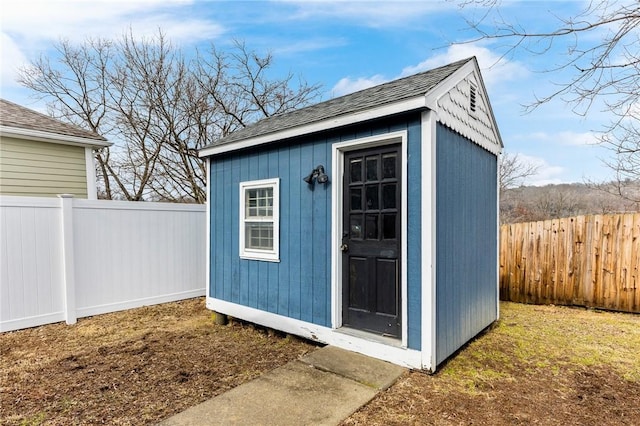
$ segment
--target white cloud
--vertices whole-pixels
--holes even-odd
[[[147,16],[162,6],[169,7],[177,2],[158,2],[139,0],[124,2],[93,1],[47,0],[31,0],[23,3],[11,2],[3,6],[2,23],[3,31],[20,34],[25,38],[36,39],[56,39],[62,36],[72,39],[78,38],[83,39],[86,34],[105,36],[120,32],[122,27],[133,21],[138,21],[140,16]]]
[[[271,49],[275,54],[282,55],[288,55],[327,49],[336,49],[334,48],[347,45],[347,40],[342,37],[335,37],[331,38],[314,38],[296,41],[288,41],[284,43],[280,40],[275,41],[271,44],[278,46]]]
[[[371,77],[363,77],[355,79],[348,77],[343,78],[332,88],[331,93],[332,97],[336,97],[351,93],[371,87],[381,84],[387,81],[382,75],[375,75]]]
[[[498,84],[526,78],[530,74],[525,66],[518,62],[509,60],[495,53],[485,46],[480,43],[469,43],[467,44],[457,44],[449,46],[445,52],[425,60],[416,65],[405,67],[402,71],[401,76],[407,76],[451,63],[463,59],[476,56],[484,81],[488,88],[497,86]]]
[[[541,143],[562,145],[569,146],[591,146],[596,145],[600,142],[597,136],[594,132],[561,131],[552,133],[546,132],[534,132],[527,134],[518,135],[515,137],[521,140],[526,140],[530,143]]]
[[[331,18],[341,20],[353,21],[357,24],[376,28],[385,27],[396,27],[417,21],[425,15],[445,10],[457,9],[457,5],[451,2],[417,1],[390,2],[386,1],[355,1],[351,0],[343,1],[338,0],[328,1],[306,1],[295,0],[291,1],[279,1],[279,3],[287,3],[297,8],[296,12],[288,16],[289,19],[300,20],[323,18]]]
[[[537,173],[527,178],[523,184],[525,185],[542,186],[550,184],[557,184],[564,183],[562,177],[565,172],[565,168],[558,166],[549,164],[546,160],[540,157],[526,155],[521,153],[517,153],[519,160],[524,164],[537,167]]]
[[[89,38],[118,38],[131,29],[135,37],[151,37],[157,35],[159,28],[174,43],[193,42],[216,39],[224,32],[223,26],[212,21],[192,16],[191,1],[183,0],[94,0],[90,1],[68,0],[26,0],[21,2],[15,1],[3,1],[0,19],[2,50],[2,61],[0,71],[2,91],[6,91],[16,85],[15,80],[17,68],[52,47],[53,42],[62,39],[67,39],[73,42],[81,42]]]
[[[489,49],[477,43],[469,44],[453,45],[448,48],[446,52],[427,59],[417,64],[405,67],[396,78],[404,77],[441,66],[476,55],[482,73],[485,84],[489,87],[515,80],[524,79],[528,74],[527,69],[520,63],[508,60],[496,54]],[[355,79],[348,77],[341,79],[332,90],[332,96],[339,96],[376,85],[390,80],[378,74],[371,77],[362,77]]]
[[[21,44],[36,49],[49,44],[53,40],[64,38],[74,41],[82,41],[88,37],[117,37],[130,28],[138,35],[149,35],[157,33],[158,28],[162,28],[168,37],[174,41],[210,39],[219,36],[224,30],[220,24],[202,19],[189,17],[180,11],[190,12],[186,7],[192,2],[183,0],[145,0],[113,1],[97,0],[89,1],[67,0],[31,0],[22,2],[5,2],[2,7],[2,13],[0,20],[2,31],[10,35]]]
[[[18,86],[17,79],[18,74],[17,72],[18,68],[26,64],[27,60],[11,37],[4,33],[0,33],[0,46],[2,47],[0,51],[0,82],[3,87],[11,87]]]

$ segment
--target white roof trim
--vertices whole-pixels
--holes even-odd
[[[87,138],[50,132],[0,125],[0,136],[11,137],[21,139],[25,139],[43,142],[85,147],[100,148],[111,146],[114,143],[95,139]]]
[[[202,149],[199,153],[200,158],[264,144],[288,138],[312,133],[383,117],[394,114],[422,108],[426,106],[424,96],[419,96],[414,98],[406,99],[402,101],[358,112],[338,116],[308,124],[287,129],[259,136],[225,144]]]

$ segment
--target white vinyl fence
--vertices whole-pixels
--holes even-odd
[[[92,200],[76,199],[64,195],[57,198],[45,198],[0,196],[0,331],[8,331],[61,321],[73,324],[76,318],[205,295],[206,253],[206,208],[202,205]]]

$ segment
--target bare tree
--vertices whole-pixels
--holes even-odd
[[[52,116],[101,134],[109,134],[113,127],[108,110],[109,85],[106,72],[112,65],[115,53],[111,41],[90,39],[80,46],[73,46],[67,39],[55,44],[56,61],[42,55],[21,71],[19,82],[29,88],[38,99],[47,99],[49,112]],[[113,198],[109,180],[105,178],[110,174],[108,168],[110,153],[108,147],[97,152],[98,174],[104,186],[106,197]]]
[[[522,161],[522,160],[518,154],[505,153],[501,155],[499,163],[499,186],[501,193],[507,190],[525,184],[526,179],[537,174],[539,170],[540,166]]]
[[[543,71],[557,74],[558,70],[569,71],[568,80],[558,82],[554,91],[537,97],[526,107],[528,111],[557,98],[567,102],[576,114],[586,115],[594,105],[601,102],[606,110],[612,114],[612,121],[601,131],[601,143],[613,152],[613,160],[606,163],[615,173],[619,194],[625,197],[630,196],[629,191],[625,191],[626,183],[640,182],[640,132],[638,107],[640,100],[640,5],[638,1],[595,0],[588,2],[583,10],[574,16],[562,17],[550,14],[550,20],[556,20],[555,28],[547,32],[532,31],[522,24],[508,21],[500,14],[501,0],[459,0],[463,8],[472,5],[484,7],[485,13],[479,18],[468,22],[480,35],[473,42],[482,39],[504,39],[509,41],[503,54],[507,57],[520,50],[536,55],[547,55],[558,41],[568,44],[564,61]]]
[[[266,75],[274,63],[271,54],[259,55],[238,42],[229,51],[219,51],[213,46],[204,54],[197,53],[188,61],[182,50],[173,46],[161,30],[150,39],[138,38],[130,31],[117,40],[88,39],[77,47],[66,40],[55,44],[57,54],[53,59],[42,56],[21,71],[21,83],[41,99],[47,100],[51,115],[104,135],[116,144],[110,149],[104,149],[96,153],[99,180],[104,197],[110,199],[184,201],[205,202],[205,165],[198,155],[198,150],[208,144],[259,119],[308,104],[319,95],[319,86],[308,84],[290,74],[280,79]]]

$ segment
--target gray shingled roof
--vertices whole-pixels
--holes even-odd
[[[358,112],[392,103],[425,95],[431,90],[473,58],[468,58],[438,68],[395,80],[376,86],[296,110],[268,117],[235,132],[210,144],[205,148],[217,146],[293,128],[344,115]]]
[[[10,127],[51,133],[66,136],[78,137],[103,142],[108,141],[104,137],[76,126],[65,123],[35,111],[0,98],[0,125]]]

